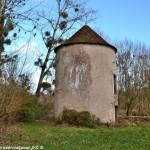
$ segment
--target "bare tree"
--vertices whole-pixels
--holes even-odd
[[[55,11],[50,13],[52,14],[46,13],[38,13],[39,19],[40,17],[40,22],[45,22],[45,21],[49,24],[43,25],[42,24],[42,29],[41,29],[43,41],[44,41],[46,47],[45,51],[46,55],[44,58],[39,57],[35,63],[36,66],[40,67],[41,71],[40,72],[40,76],[36,92],[37,97],[41,96],[40,95],[41,90],[43,83],[42,85],[43,80],[52,75],[52,68],[54,64],[55,60],[55,56],[54,51],[55,47],[62,43],[66,37],[67,33],[72,31],[76,24],[86,24],[94,20],[96,11],[95,11],[91,9],[86,9],[86,1],[64,0],[56,0],[57,4],[57,10],[53,10]],[[49,27],[44,27],[47,25]],[[56,12],[55,16],[54,12]],[[47,14],[49,15],[44,15]]]
[[[119,98],[120,104],[124,107],[126,111],[126,115],[129,116],[134,108],[136,108],[137,114],[141,114],[142,110],[144,112],[148,111],[150,104],[148,93],[149,92],[150,93],[149,83],[150,67],[150,48],[145,45],[146,44],[136,43],[131,42],[133,41],[126,40],[125,41],[117,43],[116,46],[118,49],[117,59],[118,75]],[[149,111],[147,114],[150,113]]]
[[[5,53],[5,46],[7,45],[11,45],[12,42],[15,41],[22,29],[25,33],[27,32],[31,32],[34,30],[37,20],[33,20],[30,16],[34,8],[36,8],[39,4],[35,5],[37,6],[28,7],[27,9],[23,9],[27,3],[29,1],[27,0],[0,0],[0,66],[7,61],[9,61],[12,57]],[[33,26],[31,29],[25,29],[28,27],[23,26],[22,23],[26,21],[31,21]]]

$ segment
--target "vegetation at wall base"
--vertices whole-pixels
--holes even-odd
[[[94,115],[91,115],[88,111],[84,111],[78,112],[76,110],[68,109],[64,109],[62,112],[61,117],[56,120],[56,123],[61,124],[66,124],[75,126],[84,127],[94,128],[100,125],[101,124],[99,119]]]

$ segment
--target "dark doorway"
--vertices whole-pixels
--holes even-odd
[[[118,123],[118,106],[115,106],[115,122]]]

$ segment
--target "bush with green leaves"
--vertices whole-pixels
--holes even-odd
[[[0,81],[0,121],[1,123],[10,124],[14,123],[21,120],[27,120],[25,121],[33,120],[34,117],[35,119],[38,113],[38,110],[35,96],[28,91],[28,90],[23,88],[19,86],[14,84],[10,85],[5,83],[1,83]]]
[[[80,126],[93,128],[98,126],[100,123],[99,117],[98,119],[95,115],[91,115],[88,111],[84,111],[78,112],[76,110],[72,110],[64,109],[62,112],[62,114],[60,118],[58,120],[59,123],[66,123],[70,125]]]
[[[25,104],[22,110],[20,117],[20,121],[27,122],[31,122],[38,118],[39,118],[40,114],[41,111],[36,99],[33,97],[33,99],[32,99],[27,103]]]

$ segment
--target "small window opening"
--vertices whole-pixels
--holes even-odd
[[[117,86],[116,79],[116,75],[114,75],[114,94],[117,94]]]
[[[118,106],[115,106],[115,121],[117,124],[118,120]]]

